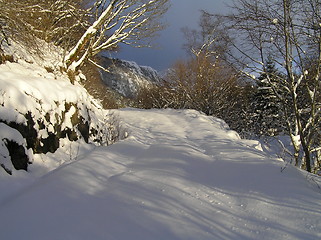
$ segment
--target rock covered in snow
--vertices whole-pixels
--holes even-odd
[[[106,114],[100,106],[87,92],[84,88],[79,85],[72,85],[65,75],[57,75],[48,71],[43,67],[34,63],[29,63],[21,59],[16,62],[10,62],[0,65],[0,159],[0,165],[10,174],[14,169],[18,170],[22,169],[27,170],[28,165],[33,159],[33,154],[40,153],[55,152],[60,146],[60,140],[66,138],[72,141],[81,140],[85,142],[91,142],[99,144],[109,144],[111,140],[107,137],[112,129],[104,120]]]

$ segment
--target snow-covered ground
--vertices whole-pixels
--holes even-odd
[[[80,85],[71,85],[66,77],[49,69],[56,69],[58,63],[47,50],[49,57],[40,63],[29,57],[28,53],[18,53],[11,49],[16,62],[0,65],[0,121],[0,164],[13,171],[11,176],[0,166],[0,239],[11,240],[23,239],[28,240],[158,240],[238,240],[253,239],[312,240],[321,239],[321,179],[289,165],[284,169],[285,163],[272,156],[273,148],[262,147],[257,141],[241,140],[236,132],[230,131],[223,121],[192,110],[150,110],[128,109],[105,111],[94,101]],[[113,116],[115,123],[120,123],[121,132],[129,137],[109,147],[86,144],[83,139],[71,143],[67,138],[59,139],[60,147],[55,153],[35,154],[28,150],[32,164],[28,166],[28,172],[14,170],[10,163],[9,153],[5,144],[7,140],[13,140],[27,148],[26,142],[19,132],[9,126],[7,122],[26,123],[26,113],[30,112],[36,121],[35,126],[39,139],[55,131],[53,125],[58,123],[65,127],[74,128],[71,119],[77,108],[82,117],[90,121],[100,134],[106,133],[100,129],[109,128],[105,116]],[[67,108],[66,103],[72,103],[71,107]]]
[[[42,175],[37,174],[41,164],[30,165],[30,172],[20,172],[13,177],[0,171],[0,229],[0,239],[26,239],[59,240],[64,239],[86,240],[90,239],[119,240],[131,239],[148,240],[179,240],[252,239],[315,240],[321,238],[321,191],[314,182],[321,180],[315,177],[314,181],[308,181],[305,173],[289,165],[282,173],[283,162],[272,158],[261,151],[258,142],[241,140],[235,132],[227,130],[225,122],[191,110],[150,110],[124,109],[115,111],[129,133],[129,137],[111,146],[90,148],[86,145],[81,145],[79,155],[72,161]]]

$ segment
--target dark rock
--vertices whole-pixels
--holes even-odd
[[[19,131],[22,136],[26,139],[27,144],[27,148],[30,148],[35,149],[37,136],[37,132],[34,127],[35,123],[32,116],[31,112],[27,112],[29,113],[25,114],[25,117],[27,121],[27,125],[14,122],[7,123],[4,121],[0,120],[0,122],[4,122],[5,123],[9,126]]]
[[[90,128],[90,119],[88,109],[87,112],[88,116],[86,116],[87,122],[83,116],[81,116],[76,103],[65,103],[65,110],[59,114],[55,114],[56,122],[54,123],[50,123],[50,116],[48,112],[43,119],[36,119],[30,111],[24,115],[26,119],[26,123],[7,122],[0,117],[0,121],[17,130],[26,141],[26,148],[11,140],[5,139],[3,140],[10,154],[12,163],[15,169],[18,170],[22,169],[27,170],[29,162],[29,159],[25,151],[27,149],[32,149],[34,153],[43,153],[45,154],[49,152],[54,153],[59,147],[59,139],[68,137],[70,141],[76,141],[82,137],[87,144],[89,142],[89,138],[98,133],[98,131]],[[72,126],[71,128],[66,127],[62,130],[62,124],[65,120],[66,114],[73,106],[76,110],[70,119]],[[37,129],[47,131],[48,136],[44,138],[38,136]],[[12,174],[11,170],[4,166],[0,166],[1,167],[10,174]],[[54,132],[49,132],[47,128],[49,124],[52,127]]]
[[[86,122],[81,121],[78,125],[77,127],[79,131],[84,139],[84,140],[87,144],[89,141],[89,124],[86,120]]]
[[[43,144],[39,145],[38,146],[37,152],[47,153],[48,152],[54,153],[59,147],[59,138],[56,134],[52,133],[48,133],[49,136],[47,138],[43,138],[40,140],[42,143]]]
[[[29,162],[29,157],[26,155],[24,147],[15,142],[10,140],[6,140],[5,143],[5,144],[8,150],[13,165],[16,170],[27,170]]]
[[[67,135],[69,140],[72,141],[77,141],[78,140],[78,136],[76,132],[75,131],[68,128],[67,130],[66,128]]]

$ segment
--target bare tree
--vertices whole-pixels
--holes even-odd
[[[95,0],[97,1],[83,0],[79,1],[73,0],[28,0],[24,1],[14,0],[0,0],[0,44],[8,42],[8,37],[29,46],[30,44],[32,48],[37,48],[37,42],[32,40],[39,38],[63,47],[66,51],[63,63],[63,68],[68,74],[72,82],[74,82],[77,71],[85,62],[93,64],[97,67],[103,68],[97,63],[96,58],[97,54],[103,51],[109,51],[118,48],[120,43],[131,45],[137,47],[142,47],[151,46],[151,41],[165,25],[161,21],[161,17],[167,10],[169,6],[169,0]]]
[[[10,38],[21,43],[27,48],[29,44],[32,48],[36,48],[37,42],[35,39],[42,39],[48,42],[52,42],[65,48],[71,47],[69,46],[75,43],[75,38],[84,32],[88,26],[89,12],[84,7],[85,1],[67,0],[29,0],[25,1],[11,0],[0,0],[0,6],[1,10],[0,15],[0,31],[1,41],[7,40]]]
[[[185,61],[180,61],[175,64],[160,85],[141,90],[137,98],[138,106],[148,108],[164,108],[187,109],[193,109],[204,112],[206,114],[222,118],[230,124],[231,123],[230,127],[236,127],[236,121],[232,121],[233,116],[236,116],[235,112],[241,109],[241,104],[245,102],[243,97],[244,89],[240,84],[239,75],[230,67],[216,58],[212,59],[207,54],[198,54]],[[240,114],[237,119],[240,120]]]
[[[65,57],[64,62],[64,67],[72,82],[74,81],[74,76],[79,68],[87,61],[90,62],[98,67],[100,67],[94,59],[95,56],[99,53],[106,50],[110,50],[116,47],[121,43],[132,45],[136,47],[149,46],[148,40],[155,36],[157,32],[165,26],[161,24],[160,17],[168,10],[168,0],[97,0],[92,10],[96,19],[86,30],[78,41]]]
[[[241,121],[243,111],[246,105],[247,87],[242,80],[237,72],[225,61],[223,57],[228,48],[224,32],[219,29],[220,21],[212,20],[209,14],[203,12],[200,23],[200,29],[195,30],[187,28],[183,29],[187,41],[184,46],[189,55],[187,61],[179,61],[173,66],[159,85],[142,89],[138,95],[137,100],[138,107],[153,108],[173,108],[184,109],[189,108],[204,112],[206,114],[216,116],[222,118],[234,129],[238,130],[243,129],[245,121]]]
[[[295,153],[295,163],[310,172],[320,170],[320,161],[317,153],[320,149],[320,84],[321,50],[321,3],[317,0],[238,0],[234,7],[234,13],[227,16],[214,16],[225,21],[225,25],[220,25],[229,32],[230,50],[227,58],[244,73],[248,76],[252,76],[261,72],[266,72],[266,59],[270,56],[274,61],[278,69],[285,74],[273,76],[267,74],[267,80],[275,95],[283,104],[283,112],[287,126],[288,132],[291,137]],[[306,62],[312,59],[313,64],[308,66]]]
[[[191,57],[196,57],[202,55],[207,58],[211,58],[212,62],[219,58],[222,60],[222,55],[227,51],[228,47],[228,41],[225,41],[227,37],[224,30],[219,26],[222,24],[222,20],[217,18],[213,19],[212,15],[204,11],[203,10],[200,18],[199,29],[191,29],[187,27],[183,28],[182,30],[184,34],[186,39],[186,43],[184,44],[184,48]]]

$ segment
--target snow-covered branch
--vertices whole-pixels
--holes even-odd
[[[74,71],[78,68],[89,58],[95,56],[101,52],[111,50],[117,48],[120,43],[130,44],[135,46],[150,45],[148,44],[140,44],[145,41],[146,41],[155,35],[157,31],[161,30],[163,26],[160,21],[160,17],[168,10],[168,0],[152,0],[148,1],[122,0],[112,0],[107,3],[104,1],[96,1],[95,6],[101,9],[99,16],[98,13],[100,11],[95,10],[95,14],[97,14],[97,19],[87,29],[72,49],[68,53],[65,58],[64,63],[66,71]]]

